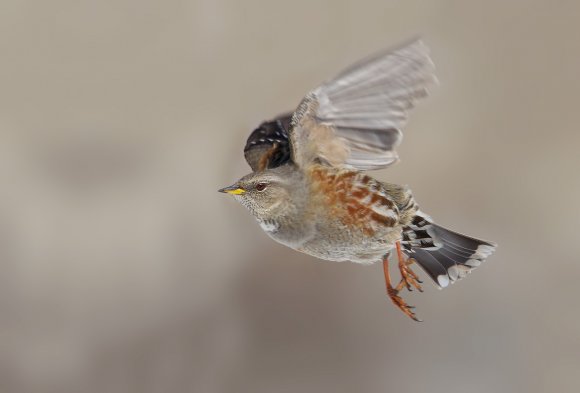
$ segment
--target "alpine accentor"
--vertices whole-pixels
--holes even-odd
[[[382,53],[353,66],[309,93],[293,112],[264,123],[250,135],[245,148],[245,157],[254,172],[244,177],[233,185],[219,190],[232,195],[253,214],[264,231],[275,240],[291,248],[325,260],[371,264],[382,260],[388,296],[407,315],[417,321],[414,310],[398,295],[403,288],[422,290],[418,276],[409,267],[415,261],[440,289],[463,277],[488,257],[495,249],[495,244],[463,235],[441,227],[421,211],[407,187],[378,181],[362,172],[386,167],[399,160],[395,148],[400,143],[408,112],[418,99],[428,96],[427,87],[437,81],[427,47],[419,40],[388,52]],[[401,279],[397,286],[392,286],[388,266],[389,254],[396,250]]]

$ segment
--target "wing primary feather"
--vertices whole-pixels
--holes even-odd
[[[434,65],[430,58],[427,46],[420,39],[388,52],[384,52],[354,65],[309,93],[299,106],[293,117],[293,127],[290,134],[292,149],[292,155],[297,163],[303,165],[321,158],[335,166],[343,166],[366,170],[383,168],[399,160],[395,149],[402,140],[402,130],[407,121],[409,112],[418,100],[428,95],[428,87],[437,82],[434,73]]]

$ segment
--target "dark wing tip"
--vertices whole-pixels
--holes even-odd
[[[253,131],[248,138],[244,150],[244,154],[247,161],[253,171],[257,171],[280,166],[287,163],[291,160],[290,145],[288,133],[291,125],[292,114],[284,114],[270,121],[263,122],[260,126]]]

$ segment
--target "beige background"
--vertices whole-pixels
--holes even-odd
[[[578,108],[580,85],[580,3],[572,1],[285,1],[188,0],[46,1],[1,0],[0,11],[0,392],[333,392],[576,392],[580,390],[579,239],[580,209]],[[294,107],[308,90],[359,58],[419,34],[431,46],[441,85],[413,114],[400,150],[401,164],[374,174],[381,179],[410,184],[423,208],[443,225],[500,243],[498,253],[465,280],[442,292],[429,285],[425,294],[407,296],[425,322],[419,325],[405,318],[386,299],[380,265],[368,267],[320,262],[270,241],[244,209],[216,190],[248,172],[242,153],[245,137],[258,122]]]

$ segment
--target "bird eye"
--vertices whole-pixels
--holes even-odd
[[[259,183],[257,183],[255,187],[257,191],[262,191],[266,189],[267,185],[267,183],[261,182]]]

